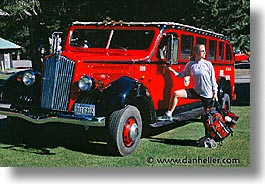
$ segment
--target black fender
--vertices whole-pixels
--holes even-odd
[[[231,80],[227,80],[223,77],[219,77],[217,84],[218,84],[218,100],[219,98],[221,105],[222,103],[222,99],[223,99],[225,94],[228,94],[231,100],[232,98],[231,99],[232,91],[232,87],[230,81]]]
[[[28,107],[40,107],[40,103],[41,99],[40,100],[41,94],[41,73],[31,70],[25,70],[25,71],[21,71],[14,74],[8,78],[3,86],[2,91],[2,97],[1,101],[5,102],[3,103],[8,103],[15,107],[21,107],[19,106]],[[27,86],[23,83],[22,79],[23,75],[26,71],[32,71],[34,73],[35,77],[35,82],[32,86]]]
[[[114,111],[121,109],[128,105],[132,105],[138,108],[144,121],[151,121],[155,118],[155,114],[154,107],[150,94],[146,87],[140,82],[128,77],[124,76],[111,83],[104,91],[103,95],[102,102],[104,102],[104,106],[107,107],[106,112],[111,113]]]
[[[104,115],[108,117],[114,111],[122,109],[128,105],[132,105],[136,107],[140,111],[143,121],[148,122],[153,122],[155,119],[155,114],[154,107],[150,94],[145,86],[140,82],[125,76],[123,76],[109,84],[103,91],[97,101],[96,108],[97,110],[100,115]]]

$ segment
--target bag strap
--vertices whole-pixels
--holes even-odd
[[[215,100],[214,99],[215,107],[219,109],[220,107],[221,109],[221,106],[219,102]]]
[[[220,103],[218,101],[214,100],[213,99],[210,103],[210,106],[207,108],[209,109],[213,108],[220,109],[221,107]]]

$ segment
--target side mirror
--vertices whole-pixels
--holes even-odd
[[[50,49],[50,53],[57,53],[61,52],[62,48],[62,38],[63,32],[55,32],[51,34],[53,35],[51,36],[53,37],[49,38]]]
[[[168,46],[167,59],[167,63],[166,63],[167,65],[176,64],[178,63],[178,38],[175,37],[171,34],[168,40]]]

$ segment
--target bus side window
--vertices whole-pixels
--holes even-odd
[[[213,40],[210,40],[209,43],[209,55],[208,59],[211,61],[216,59],[216,50],[217,42]]]
[[[206,39],[204,38],[197,37],[196,40],[196,45],[200,44],[204,44],[206,47]]]
[[[229,45],[227,43],[226,46],[226,61],[231,61],[232,59],[232,53]]]
[[[159,51],[158,55],[159,53],[159,57],[162,61],[166,61],[167,54],[168,48],[167,50],[168,38],[164,35],[162,40],[160,44],[159,45]]]
[[[205,45],[206,53],[205,59],[207,59],[208,51],[208,45],[206,43],[206,39],[205,38],[197,37],[196,38],[196,45],[201,44]]]
[[[190,58],[191,52],[193,45],[193,36],[185,35],[181,35],[181,48],[180,59],[183,60],[189,60]]]
[[[171,64],[177,64],[178,62],[178,38],[176,34],[174,33],[169,33],[166,35],[164,35],[160,43],[158,49],[159,47],[158,53],[161,60]]]
[[[218,60],[220,61],[224,61],[224,43],[223,42],[219,42],[219,51]]]

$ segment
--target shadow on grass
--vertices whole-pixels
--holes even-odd
[[[200,117],[196,117],[198,118],[192,118],[188,120],[176,122],[168,125],[166,126],[159,127],[155,128],[148,127],[146,131],[143,132],[143,137],[147,138],[149,137],[158,135],[165,132],[169,131],[173,129],[187,125],[191,123],[198,122],[202,121],[201,120]]]
[[[7,80],[1,79],[0,80],[0,90],[1,92],[2,88],[4,85],[6,81]]]
[[[48,124],[40,125],[33,124],[23,120],[15,118],[11,120],[0,120],[0,142],[3,145],[0,145],[0,149],[4,149],[22,152],[25,152],[42,155],[53,155],[57,154],[52,150],[55,148],[62,147],[70,150],[79,152],[89,154],[104,156],[115,156],[108,147],[107,143],[108,133],[105,128],[99,128],[91,127],[86,130],[83,126],[66,124],[60,123],[52,123]],[[150,128],[148,131],[148,136],[154,136],[179,127],[184,126],[195,121],[196,120],[189,120],[191,121],[186,121],[175,123],[171,125],[159,128]],[[187,140],[187,141],[165,140],[152,138],[151,141],[162,142],[166,144],[189,145],[195,145],[195,142]]]
[[[152,142],[165,143],[163,144],[171,145],[186,146],[198,147],[199,142],[197,141],[199,140],[193,140],[187,139],[181,140],[183,139],[173,139],[157,138],[150,138],[149,140]]]
[[[194,140],[184,139],[185,140],[177,139],[173,139],[159,138],[149,137],[148,139],[152,142],[156,142],[171,145],[188,146],[198,147],[198,140]],[[177,122],[169,126],[163,128],[163,129],[153,132],[152,136],[154,136],[164,132],[167,131],[180,127],[196,122],[201,121],[200,119],[196,118],[188,120],[185,121]],[[203,127],[203,124],[202,125]]]
[[[35,125],[22,120],[14,119],[12,121],[2,120],[0,123],[0,143],[4,143],[0,147],[0,149],[6,149],[23,152],[27,152],[36,154],[47,155],[54,155],[52,148],[63,147],[70,150],[84,153],[89,154],[105,156],[111,155],[112,154],[108,151],[108,147],[105,141],[107,134],[104,129],[97,128],[90,128],[87,130],[82,126],[63,124],[59,123],[55,124]]]

